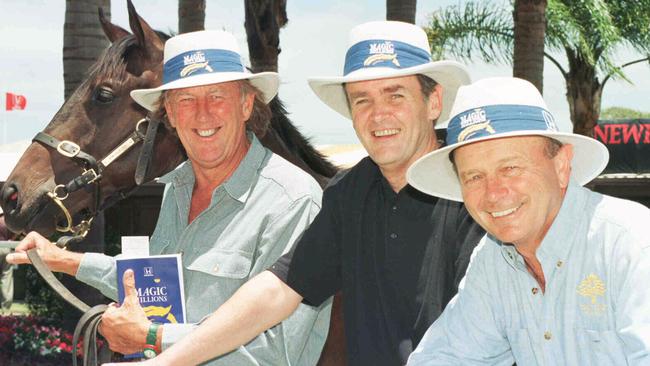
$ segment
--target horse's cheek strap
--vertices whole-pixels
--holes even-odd
[[[153,147],[157,133],[160,121],[155,119],[150,119],[147,128],[147,132],[144,139],[142,148],[139,156],[134,178],[137,185],[140,185],[147,182],[147,176],[148,174],[153,152]]]

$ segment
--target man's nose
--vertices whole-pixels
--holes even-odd
[[[494,203],[498,202],[506,195],[508,190],[503,179],[498,176],[492,176],[486,178],[486,197],[489,202]]]
[[[374,103],[373,102],[371,116],[373,122],[381,122],[386,119],[387,116],[389,115],[390,111],[388,103],[381,101],[379,101]]]
[[[206,100],[200,100],[197,104],[197,120],[200,122],[207,122],[210,118],[210,112],[208,106],[208,104]]]

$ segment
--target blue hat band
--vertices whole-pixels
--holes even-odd
[[[407,68],[424,64],[431,62],[431,57],[428,52],[418,47],[403,42],[391,40],[367,40],[358,43],[349,48],[346,54],[344,69],[344,76],[357,70],[375,67],[387,67],[397,69]]]
[[[192,76],[203,74],[225,72],[244,72],[245,70],[241,62],[240,54],[232,51],[220,49],[205,49],[201,50],[194,50],[180,54],[172,58],[165,63],[163,69],[163,85],[174,81]]]
[[[471,109],[458,114],[451,119],[448,125],[446,142],[448,146],[454,144],[490,136],[512,132],[533,131],[542,131],[557,132],[558,129],[551,113],[544,108],[533,106],[511,105],[492,105]]]

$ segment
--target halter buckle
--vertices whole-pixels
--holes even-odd
[[[82,174],[86,180],[87,179],[88,179],[86,184],[90,184],[94,183],[100,179],[102,175],[98,175],[94,169],[84,169],[83,174]],[[86,176],[87,174],[88,176],[88,177]]]
[[[81,150],[79,146],[75,143],[67,140],[63,140],[58,144],[56,148],[57,150],[60,154],[69,158],[72,158],[78,155]]]

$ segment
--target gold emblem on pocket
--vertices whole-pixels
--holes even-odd
[[[584,314],[588,315],[597,316],[602,315],[605,311],[606,305],[598,302],[599,298],[604,296],[606,291],[606,287],[602,280],[594,273],[588,275],[585,279],[581,281],[577,288],[577,293],[590,301],[587,303],[580,304],[580,308]]]

